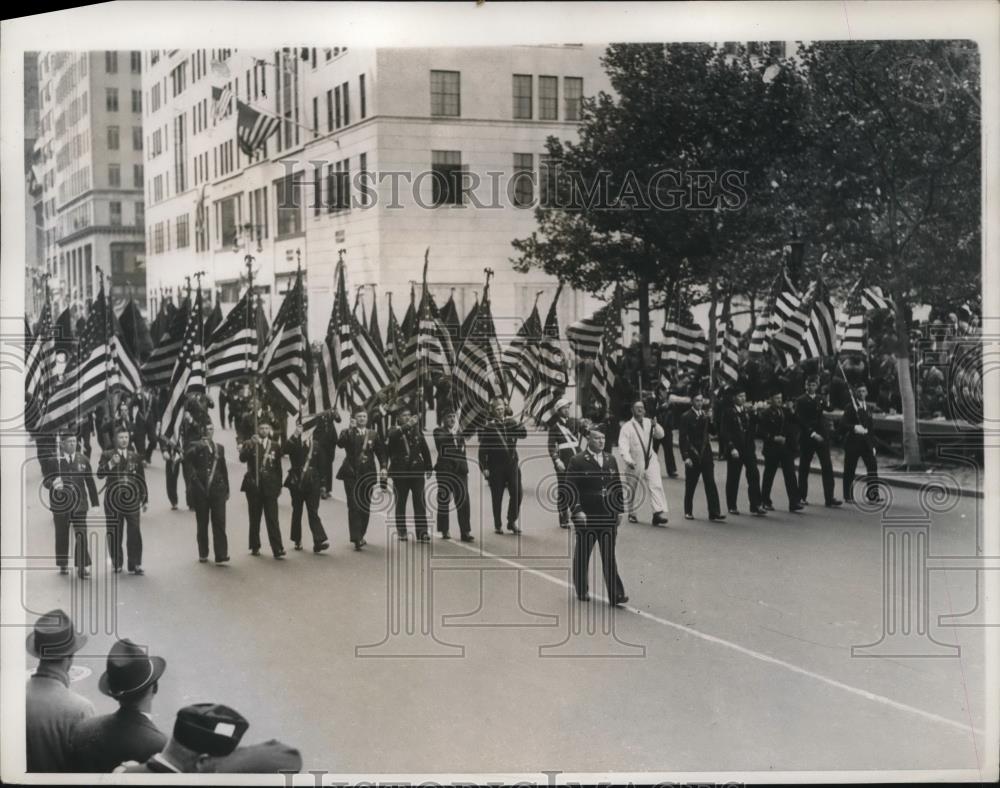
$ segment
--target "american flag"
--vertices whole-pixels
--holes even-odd
[[[443,326],[447,329],[451,343],[453,348],[457,348],[461,340],[461,324],[454,298],[454,294],[452,293],[445,305],[441,308],[439,318]]]
[[[800,358],[805,334],[809,324],[817,283],[813,282],[800,300],[794,311],[785,318],[781,327],[772,337],[772,344],[776,351],[781,364],[786,367],[794,366]]]
[[[721,319],[717,324],[716,335],[716,370],[721,380],[727,383],[735,383],[739,378],[739,343],[740,335],[733,327],[731,319],[731,296],[721,301],[722,307]]]
[[[49,395],[52,371],[54,365],[55,347],[53,336],[52,313],[50,301],[47,297],[41,312],[37,331],[34,337],[30,338],[30,327],[26,324],[25,367],[25,390],[26,402],[31,405],[30,411],[26,409],[26,421],[31,422],[25,426],[29,428],[37,422],[42,406]]]
[[[191,308],[191,301],[189,297],[184,300],[182,307],[175,312],[171,323],[148,358],[141,366],[141,373],[147,385],[152,387],[170,384],[171,376],[189,319]]]
[[[280,118],[266,115],[237,100],[237,137],[240,148],[247,157],[253,157],[256,151],[272,134],[276,132],[280,124]]]
[[[605,334],[606,323],[614,319],[610,314],[610,304],[600,309],[590,316],[574,322],[567,327],[567,339],[578,360],[596,359],[602,339]]]
[[[309,430],[314,429],[319,416],[335,407],[336,389],[331,368],[332,362],[328,345],[324,342],[316,342],[312,349],[310,366],[312,370],[312,375],[306,400],[305,411],[302,418],[303,430]]]
[[[221,88],[215,87],[212,88],[213,107],[213,118],[216,123],[231,113],[232,109],[233,92],[229,84]]]
[[[400,325],[400,346],[399,351],[401,354],[403,348],[405,348],[410,338],[414,334],[417,317],[417,310],[415,290],[415,286],[411,283],[410,302],[408,308]]]
[[[817,286],[816,295],[812,309],[808,328],[804,336],[800,360],[820,359],[834,354],[836,350],[836,342],[837,332],[835,310],[824,283],[820,281]]]
[[[385,355],[385,347],[383,343],[377,312],[377,298],[373,298],[373,305],[368,330],[369,336],[373,345],[384,358]]]
[[[202,304],[200,290],[196,296],[194,307],[188,310],[188,320],[171,377],[168,396],[162,419],[161,436],[171,440],[179,440],[181,423],[187,395],[191,393],[203,393],[205,389],[205,362],[202,344]]]
[[[780,294],[787,276],[783,269],[775,277],[772,283],[766,300],[761,311],[757,314],[750,341],[749,349],[750,357],[755,358],[760,358],[766,355],[770,348],[770,340],[772,325],[772,317]]]
[[[462,321],[459,331],[460,341],[464,340],[469,334],[475,322],[479,308],[479,298],[477,292],[473,306]]]
[[[257,368],[258,356],[258,336],[255,324],[250,311],[253,297],[249,287],[234,308],[229,312],[215,331],[210,334],[206,331],[207,342],[206,363],[208,384],[216,384],[232,379],[252,375]]]
[[[772,334],[779,332],[783,327],[786,321],[798,312],[802,302],[802,298],[792,283],[786,268],[783,267],[780,276],[780,287],[777,293],[771,313],[771,321],[770,330]]]
[[[867,325],[866,308],[863,302],[863,288],[857,285],[852,289],[844,308],[844,319],[838,324],[838,336],[840,343],[840,353],[844,355],[867,355]]]
[[[209,340],[222,323],[223,319],[223,315],[220,302],[216,299],[214,307],[205,320],[204,327],[205,345],[207,346]]]
[[[538,311],[537,300],[528,318],[519,329],[516,336],[502,352],[502,364],[510,383],[526,397],[531,390],[536,377],[538,353],[542,332],[542,324]]]
[[[114,366],[109,353],[107,304],[102,283],[97,298],[93,303],[88,317],[64,372],[63,384],[51,394],[38,427],[41,431],[53,431],[74,423],[87,415],[106,399]]]
[[[591,382],[593,401],[596,405],[611,410],[611,394],[616,378],[615,368],[621,354],[620,340],[621,336],[621,320],[620,316],[622,303],[621,287],[617,286],[612,302],[607,309],[603,331],[597,351]]]
[[[114,313],[110,311],[110,320],[112,327],[110,342],[111,355],[113,362],[113,368],[110,381],[112,390],[122,391],[132,394],[137,393],[142,387],[142,378],[139,366],[132,351],[124,337],[122,327]]]
[[[383,353],[376,347],[374,342],[364,326],[355,321],[353,328],[355,363],[357,369],[354,382],[354,394],[358,403],[365,403],[392,383],[392,375]]]
[[[888,297],[884,296],[881,287],[876,286],[872,287],[862,287],[861,300],[866,310],[874,310],[891,308],[893,302]]]
[[[561,282],[549,309],[538,348],[537,359],[537,373],[535,386],[528,403],[528,411],[538,424],[542,425],[550,423],[555,414],[555,404],[563,394],[568,383],[566,359],[559,342],[559,329],[557,313],[557,304],[562,288]]]
[[[301,271],[298,271],[293,287],[286,295],[276,317],[260,360],[259,370],[283,401],[288,412],[294,415],[300,411],[300,399],[304,395],[308,376],[307,371],[306,315]]]
[[[425,276],[420,306],[413,321],[415,325],[413,331],[407,338],[400,362],[400,375],[398,385],[398,397],[419,401],[425,384],[429,381],[432,373],[450,374],[451,368],[447,351],[447,331],[435,317],[437,311],[431,294],[427,288]]]
[[[475,321],[458,352],[454,377],[454,395],[462,409],[462,430],[467,431],[480,426],[484,422],[490,402],[498,397],[507,397],[500,352],[489,300],[488,284],[484,290]]]
[[[662,331],[664,340],[661,350],[661,361],[673,363],[682,368],[695,369],[701,364],[707,353],[707,341],[703,329],[696,323],[688,310],[681,311],[679,306],[673,315],[667,315]]]
[[[387,361],[394,373],[398,375],[400,367],[401,345],[401,330],[393,309],[390,295],[388,303],[388,313],[385,346],[385,356]]]
[[[345,274],[345,265],[342,263],[337,266],[337,285],[332,309],[326,335],[326,341],[332,363],[332,373],[338,393],[346,394],[348,381],[357,369],[354,347],[353,328],[353,319],[348,307]]]

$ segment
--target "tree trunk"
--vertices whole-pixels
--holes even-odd
[[[651,356],[650,341],[650,318],[649,295],[649,282],[643,278],[638,284],[639,316],[639,329],[641,349],[641,355],[644,369],[649,364]]]
[[[917,425],[917,416],[916,399],[911,374],[909,350],[909,327],[902,301],[902,293],[897,290],[893,293],[894,309],[894,324],[897,340],[895,352],[898,383],[900,391],[903,420],[903,463],[907,466],[919,466],[922,462]]]

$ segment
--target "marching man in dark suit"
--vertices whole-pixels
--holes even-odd
[[[293,434],[283,446],[283,453],[289,457],[290,468],[284,484],[289,490],[292,502],[291,538],[296,550],[302,550],[302,512],[306,509],[309,527],[312,535],[313,551],[319,553],[329,548],[329,542],[318,512],[319,501],[321,496],[325,491],[322,480],[325,463],[325,451],[315,438],[304,434],[301,423],[297,423]]]
[[[526,426],[512,418],[504,399],[498,398],[493,404],[490,417],[480,434],[479,462],[490,489],[495,533],[502,534],[501,520],[503,496],[505,490],[509,497],[507,520],[507,528],[512,533],[518,534],[522,532],[517,523],[523,492],[519,459],[516,447],[518,440],[527,438]]]
[[[461,542],[473,542],[474,538],[471,533],[470,512],[470,502],[468,486],[468,465],[465,438],[457,427],[457,415],[453,410],[445,409],[442,415],[443,426],[436,427],[433,433],[436,447],[437,459],[434,469],[437,475],[438,488],[437,495],[437,529],[443,539],[449,539],[449,525],[451,502],[454,501],[459,528]]]
[[[806,382],[806,392],[795,401],[796,418],[800,426],[800,451],[798,481],[798,490],[801,504],[807,504],[808,486],[811,462],[814,454],[819,460],[821,466],[825,505],[829,507],[841,506],[842,502],[834,497],[834,478],[829,447],[830,434],[827,421],[823,414],[830,409],[828,402],[817,394],[819,383],[818,377],[809,377]]]
[[[580,425],[569,418],[571,402],[564,398],[557,401],[555,408],[556,414],[548,429],[548,453],[552,460],[556,472],[557,486],[559,525],[563,528],[570,528],[570,493],[566,476],[569,463],[580,450]]]
[[[99,680],[99,690],[120,704],[118,710],[114,713],[88,718],[80,722],[73,730],[71,741],[70,766],[72,771],[91,773],[109,773],[122,763],[129,760],[144,761],[162,750],[168,739],[151,720],[152,701],[158,690],[158,682],[166,667],[165,659],[157,656],[150,657],[145,649],[124,638],[113,645],[107,657],[106,670]]]
[[[366,543],[365,537],[369,522],[372,496],[376,483],[386,484],[386,456],[385,445],[374,430],[368,429],[368,414],[364,409],[357,409],[351,421],[349,428],[341,432],[338,441],[338,446],[345,450],[345,458],[337,474],[337,479],[343,480],[348,510],[349,537],[356,550],[360,550]],[[376,458],[381,468],[381,474],[376,463]]]
[[[395,495],[395,521],[399,540],[407,540],[406,511],[407,495],[412,495],[416,535],[417,541],[430,541],[424,496],[425,488],[425,476],[429,476],[432,469],[432,461],[428,445],[420,429],[419,421],[413,417],[408,407],[404,406],[399,410],[397,426],[388,431],[388,474],[393,483]]]
[[[313,433],[313,439],[322,450],[322,464],[320,479],[323,490],[321,494],[322,499],[330,499],[333,482],[333,470],[338,440],[338,431],[335,424],[340,421],[340,415],[335,411],[328,411],[320,414],[317,419],[316,426]]]
[[[868,387],[863,383],[856,387],[853,401],[845,410],[842,422],[842,428],[845,433],[845,446],[843,482],[844,500],[849,502],[853,501],[853,485],[859,458],[864,462],[869,483],[866,496],[870,502],[880,501],[877,485],[870,483],[878,480],[878,471],[874,440],[872,434],[872,413],[867,401]]]
[[[751,513],[760,516],[766,513],[761,507],[760,479],[758,470],[755,433],[750,414],[746,408],[746,392],[741,389],[735,389],[732,393],[732,400],[723,412],[720,433],[721,450],[727,461],[726,496],[728,512],[735,515],[740,514],[737,507],[740,478],[745,469]]]
[[[242,444],[239,455],[240,461],[246,463],[247,469],[241,487],[247,498],[249,518],[249,545],[252,555],[259,556],[261,547],[260,526],[262,514],[265,521],[268,539],[274,558],[280,559],[285,556],[278,519],[277,502],[282,484],[281,447],[271,434],[271,424],[263,419],[258,424],[258,433]]]
[[[179,441],[168,437],[161,437],[160,442],[161,452],[165,462],[166,484],[167,496],[173,511],[178,509],[178,483],[183,459]]]
[[[98,478],[107,478],[104,505],[107,521],[107,541],[115,572],[121,572],[123,564],[123,539],[127,536],[128,571],[137,575],[143,575],[142,560],[142,540],[140,524],[140,513],[148,509],[148,494],[144,472],[144,460],[138,453],[129,450],[130,430],[124,425],[115,430],[115,448],[103,452],[97,471]]]
[[[88,577],[91,560],[87,543],[86,518],[88,505],[96,507],[100,504],[90,462],[84,454],[77,451],[77,437],[73,434],[64,434],[61,439],[60,447],[57,454],[43,459],[43,486],[49,490],[50,509],[54,519],[56,562],[61,574],[68,574],[70,532],[74,537],[74,564],[80,577]]]
[[[770,493],[777,470],[780,466],[783,474],[790,512],[798,512],[804,508],[798,499],[798,487],[795,476],[796,441],[798,434],[798,426],[795,422],[794,415],[784,406],[782,391],[777,391],[772,394],[770,405],[761,414],[758,420],[760,434],[764,441],[763,453],[765,462],[762,486],[762,506],[767,510],[774,511]]]
[[[701,392],[692,395],[692,407],[681,418],[679,433],[680,452],[685,466],[685,489],[684,502],[685,518],[689,520],[693,519],[693,497],[699,478],[703,479],[710,520],[721,520],[726,518],[721,512],[718,492],[714,478],[713,457],[710,435],[712,429],[710,417],[704,408],[705,400]]]
[[[591,555],[596,542],[600,550],[604,577],[610,604],[615,605],[625,604],[628,600],[616,565],[615,550],[618,523],[625,507],[625,491],[616,461],[612,455],[604,451],[605,437],[603,432],[592,427],[588,436],[588,448],[571,459],[567,468],[566,481],[573,489],[572,519],[576,528],[576,539],[572,572],[574,587],[578,600],[587,601],[591,598],[588,591],[588,572]]]
[[[229,561],[228,544],[226,532],[226,506],[230,492],[227,466],[223,447],[214,441],[214,425],[207,424],[203,438],[189,446],[185,454],[185,460],[190,468],[191,497],[194,504],[197,524],[197,543],[200,562],[207,563],[209,551],[209,523],[211,522],[212,539],[216,565]]]

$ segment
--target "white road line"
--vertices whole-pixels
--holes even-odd
[[[691,636],[732,650],[762,662],[777,666],[865,699],[944,724],[963,732],[971,732],[981,736],[985,735],[983,730],[932,712],[927,711],[845,683],[788,662],[706,633],[628,605],[622,605],[621,608],[660,625],[680,631]],[[479,553],[539,577],[551,583],[572,590],[572,584],[543,571],[525,566],[505,557],[492,554],[484,549],[456,541],[456,545],[471,552]],[[606,597],[591,592],[592,599],[608,602]]]

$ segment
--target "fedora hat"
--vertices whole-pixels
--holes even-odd
[[[107,658],[106,670],[99,679],[99,688],[102,693],[113,698],[120,698],[140,692],[146,689],[158,680],[165,670],[166,662],[162,657],[149,657],[145,650],[128,639],[121,639],[112,646]]]
[[[87,636],[74,632],[73,622],[63,610],[55,609],[41,616],[35,623],[33,632],[26,638],[26,648],[28,653],[41,659],[66,657],[76,653],[87,641]]]

